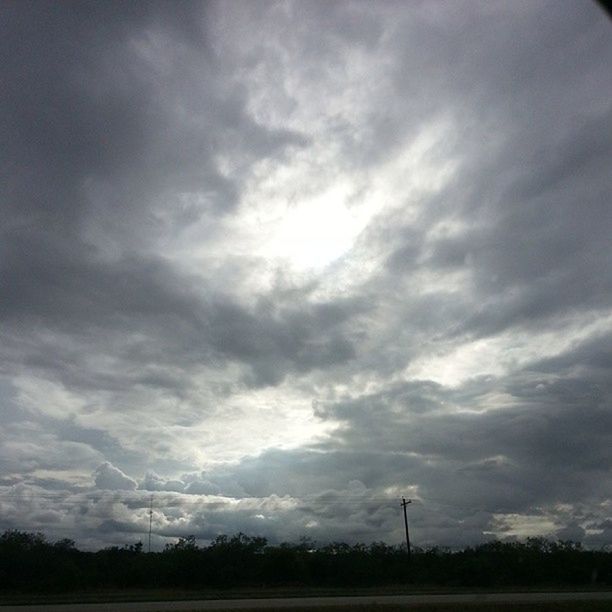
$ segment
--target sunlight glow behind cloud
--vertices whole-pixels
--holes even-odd
[[[125,3],[109,1],[78,6],[59,2],[37,11],[28,3],[10,3],[0,9],[2,159],[0,189],[0,528],[73,530],[89,547],[133,541],[146,522],[149,490],[156,495],[154,546],[193,533],[203,540],[242,529],[278,540],[299,538],[400,541],[403,536],[397,497],[412,495],[415,543],[461,545],[509,535],[583,533],[587,545],[598,546],[612,542],[606,523],[612,492],[611,330],[612,320],[610,195],[612,63],[609,23],[595,3],[538,1],[508,4],[460,0],[432,3],[295,2]]]

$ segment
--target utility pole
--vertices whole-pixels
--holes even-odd
[[[153,505],[153,496],[152,494],[150,498],[149,517],[149,522],[148,543],[148,553],[151,553],[151,541],[152,527]]]
[[[401,505],[403,509],[405,529],[408,558],[410,561],[411,553],[411,549],[410,544],[408,524],[406,508],[408,504],[412,503],[412,500],[407,500],[402,497]]]

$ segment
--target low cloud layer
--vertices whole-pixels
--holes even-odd
[[[155,546],[192,533],[203,541],[238,530],[270,538],[401,542],[400,497],[413,498],[410,514],[415,544],[458,546],[497,537],[545,536],[580,540],[593,547],[610,545],[612,411],[610,386],[612,309],[611,131],[610,20],[594,2],[366,4],[358,2],[160,3],[8,3],[0,9],[2,173],[0,195],[0,528],[39,530],[92,547],[136,541],[148,530],[148,509],[153,494]]]
[[[138,486],[137,482],[125,474],[119,469],[107,461],[100,465],[94,472],[94,479],[95,487],[99,489],[120,490],[135,490]]]

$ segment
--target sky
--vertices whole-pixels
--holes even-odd
[[[595,2],[584,0],[428,1],[34,2],[12,0],[0,6],[0,528],[44,532],[50,539],[71,538],[84,549],[146,541],[152,502],[152,549],[191,534],[203,545],[219,534],[245,533],[280,541],[403,542],[401,498],[406,496],[413,544],[458,547],[490,540],[536,536],[576,540],[595,548],[612,544],[612,71],[612,23]]]

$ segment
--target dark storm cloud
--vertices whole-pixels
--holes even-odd
[[[356,314],[368,309],[361,300],[346,300],[333,303],[280,307],[265,299],[252,313],[229,304],[217,309],[211,320],[215,346],[225,354],[252,364],[253,375],[250,381],[256,385],[277,384],[288,371],[306,372],[314,368],[321,368],[351,360],[356,354],[348,332],[343,330],[343,324]]]
[[[136,58],[129,48],[130,36],[143,33],[146,27],[155,23],[159,7],[164,4],[128,7],[126,11],[118,11],[118,4],[100,3],[86,7],[77,3],[65,3],[60,7],[27,3],[10,3],[3,8],[4,19],[3,54],[5,58],[3,81],[4,134],[12,148],[4,152],[11,164],[8,199],[26,222],[41,219],[54,225],[69,229],[83,207],[82,181],[87,178],[119,175],[134,163],[142,160],[144,146],[149,145],[147,115],[152,87],[149,75],[140,73]],[[198,19],[193,15],[186,23],[197,23]]]
[[[3,119],[3,184],[2,299],[1,314],[10,337],[11,329],[23,342],[24,328],[50,330],[75,336],[86,334],[86,344],[104,344],[104,337],[123,328],[135,330],[145,325],[147,333],[156,335],[155,326],[194,331],[205,345],[201,328],[218,325],[219,343],[233,354],[231,334],[222,329],[251,324],[245,311],[229,303],[208,307],[186,288],[196,283],[179,275],[162,257],[148,252],[148,245],[156,236],[204,214],[221,214],[235,207],[239,185],[219,172],[214,157],[218,151],[231,152],[248,162],[304,142],[300,136],[283,130],[269,131],[255,123],[245,112],[246,100],[239,88],[223,83],[206,40],[205,4],[183,2],[176,8],[163,2],[131,7],[109,3],[65,3],[59,6],[12,3],[4,6]],[[35,339],[34,355],[23,358],[26,366],[69,370],[72,359],[82,366],[81,354],[52,346],[48,358]],[[208,202],[201,210],[186,211],[172,201],[174,191],[206,191]],[[137,44],[164,42],[159,60],[168,62],[167,70],[146,61]],[[160,197],[168,199],[166,220],[155,220]],[[333,339],[339,353],[351,353],[347,344]],[[113,254],[109,257],[103,252],[109,244]],[[105,237],[102,244],[96,244],[96,235]],[[113,382],[91,381],[104,386]],[[167,378],[159,384],[174,384]],[[160,346],[170,339],[159,338]],[[179,104],[186,112],[176,112]]]
[[[397,237],[403,243],[389,257],[388,265],[394,273],[410,272],[420,265],[423,269],[446,270],[462,269],[472,273],[473,291],[496,300],[495,309],[501,309],[498,319],[510,323],[519,318],[536,320],[581,304],[587,309],[609,306],[610,290],[608,237],[612,217],[608,207],[610,186],[605,171],[612,157],[612,139],[609,135],[610,109],[589,119],[579,119],[574,134],[567,135],[551,161],[544,152],[525,163],[523,168],[508,171],[506,155],[484,162],[478,175],[460,176],[430,202],[435,209],[443,199],[449,207],[444,211],[437,210],[434,218],[424,216],[422,228],[407,228]],[[452,219],[463,219],[456,213],[469,205],[473,218],[465,214],[466,229],[457,235],[424,240],[424,233],[448,214]],[[507,149],[516,150],[528,146],[528,134],[522,133],[519,139],[506,142]],[[507,188],[491,192],[493,179]],[[584,141],[593,140],[593,149],[586,152]],[[464,181],[470,181],[469,190]]]
[[[339,428],[327,440],[314,447],[288,451],[272,450],[228,468],[201,476],[209,484],[198,492],[244,496],[289,495],[301,500],[300,509],[309,520],[321,519],[320,528],[308,532],[320,538],[332,537],[335,528],[353,540],[394,536],[398,518],[391,512],[388,521],[353,534],[340,526],[345,521],[358,526],[357,509],[372,504],[382,512],[399,495],[414,490],[417,498],[412,521],[418,543],[426,544],[438,541],[459,545],[484,539],[491,530],[512,532],[515,526],[493,515],[526,514],[558,523],[557,538],[577,537],[594,546],[605,542],[605,532],[584,535],[577,521],[584,523],[584,505],[603,508],[612,493],[609,451],[612,437],[609,336],[579,342],[556,357],[533,362],[505,377],[475,378],[454,389],[426,381],[399,384],[374,395],[316,404],[316,412],[321,418],[339,423]],[[364,488],[357,497],[338,491],[356,480]],[[505,393],[504,405],[499,406],[493,395]],[[562,512],[555,509],[560,503],[568,506]]]
[[[550,361],[564,365],[551,380],[549,360],[533,363],[521,371],[502,379],[474,380],[455,390],[432,387],[423,390],[420,402],[412,385],[408,385],[407,393],[384,393],[329,405],[318,411],[323,417],[338,420],[341,426],[328,448],[376,448],[382,453],[411,453],[412,465],[401,468],[389,479],[416,485],[426,504],[441,498],[449,507],[444,510],[451,514],[462,514],[465,505],[497,512],[524,512],[555,503],[572,503],[578,500],[596,502],[608,499],[612,491],[608,448],[612,442],[611,400],[612,396],[607,367],[599,367],[608,360],[598,357],[590,363],[590,341]],[[491,392],[505,392],[505,407],[490,405]],[[462,412],[448,414],[448,406],[459,408]],[[421,406],[424,399],[430,409],[423,413]],[[372,460],[364,464],[371,470]]]
[[[232,359],[252,366],[253,375],[248,378],[255,385],[276,384],[291,370],[302,372],[351,359],[355,350],[341,327],[354,314],[365,309],[359,301],[296,307],[291,304],[284,306],[260,300],[251,309],[218,295],[211,300],[200,298],[185,288],[192,283],[174,273],[163,260],[127,258],[116,264],[76,262],[67,250],[36,253],[16,258],[3,279],[8,298],[1,308],[6,320],[19,327],[41,321],[58,335],[51,344],[36,336],[27,344],[8,332],[5,348],[10,357],[21,353],[21,365],[50,374],[70,385],[120,390],[133,383],[177,390],[189,383],[184,376],[161,372],[160,366],[180,364],[186,367]],[[107,354],[143,368],[132,374],[126,372],[98,373],[84,368],[84,355],[88,354],[92,343]],[[128,336],[140,332],[158,343],[126,341]],[[67,345],[58,356],[58,341]]]
[[[75,230],[88,205],[84,191],[87,180],[108,190],[104,214],[124,219],[136,207],[150,206],[155,194],[180,185],[184,192],[204,188],[218,209],[230,209],[234,206],[238,187],[219,173],[212,154],[232,140],[247,142],[249,155],[265,155],[286,144],[302,142],[298,135],[282,131],[270,132],[257,125],[245,112],[245,97],[237,87],[223,85],[206,38],[206,4],[155,2],[127,7],[118,2],[86,4],[68,2],[58,6],[14,2],[4,6],[3,58],[3,136],[10,146],[4,150],[7,175],[5,199],[17,219],[25,223],[42,222],[54,229]],[[158,56],[167,66],[152,64],[139,49],[139,43]],[[186,115],[178,114],[176,105],[182,105]]]
[[[179,184],[183,190],[203,188],[226,207],[233,207],[238,187],[221,187],[228,182],[215,167],[212,151],[227,130],[246,142],[250,155],[261,156],[284,144],[301,140],[289,133],[268,134],[245,114],[243,93],[232,89],[224,99],[214,56],[206,39],[204,5],[184,3],[176,14],[164,3],[129,9],[124,19],[119,11],[95,5],[92,15],[78,5],[67,4],[60,10],[35,11],[28,5],[7,7],[7,28],[15,39],[6,69],[6,140],[11,143],[7,202],[17,214],[4,241],[3,314],[53,319],[45,323],[72,326],[76,320],[101,329],[138,325],[134,317],[149,316],[157,322],[168,318],[194,338],[193,328],[215,326],[216,344],[233,357],[252,362],[255,382],[273,383],[283,378],[277,367],[290,356],[298,370],[343,360],[355,355],[349,340],[339,334],[325,340],[323,349],[311,351],[311,332],[301,338],[296,316],[278,329],[272,320],[268,329],[241,307],[230,303],[214,310],[209,324],[195,297],[185,294],[186,279],[180,279],[162,259],[130,252],[132,239],[140,240],[160,228],[131,231],[157,194]],[[610,115],[588,116],[554,148],[552,161],[546,150],[526,140],[526,128],[548,129],[552,113],[537,104],[528,122],[493,161],[481,168],[475,182],[485,198],[491,191],[489,176],[499,178],[499,167],[516,168],[516,150],[525,149],[533,159],[523,162],[507,190],[495,196],[497,206],[480,206],[479,222],[486,225],[451,240],[441,239],[420,249],[426,268],[468,265],[477,275],[475,288],[488,300],[459,327],[489,334],[517,322],[534,321],[592,300],[592,307],[608,305],[607,260],[601,256],[607,228],[596,214],[576,216],[575,199],[589,197],[583,206],[603,208],[605,185],[598,185],[610,151],[609,131],[601,129]],[[545,95],[546,85],[558,88],[560,61],[541,51],[536,33],[547,10],[542,6],[535,13],[519,10],[510,14],[522,26],[525,45],[514,45],[512,37],[498,35],[505,24],[475,15],[441,45],[417,45],[427,51],[406,60],[415,71],[427,73],[438,87],[460,108],[480,97],[493,100],[486,111],[508,122],[506,105],[534,98],[526,83],[538,81],[537,99]],[[588,10],[566,6],[560,11],[551,11],[552,22],[546,29],[550,44],[569,47],[578,66],[592,60],[606,26]],[[79,226],[103,204],[105,226],[123,254],[116,261],[101,261],[97,250],[84,242]],[[150,32],[175,41],[167,59],[174,72],[158,75],[134,50],[133,40]],[[339,31],[350,40],[360,31],[376,32],[376,17],[350,8],[354,14]],[[419,258],[418,241],[412,240],[392,254],[394,272]],[[174,99],[193,109],[200,121],[182,125],[168,105]],[[201,89],[189,84],[196,57],[216,87]],[[490,43],[486,62],[469,33],[481,20]],[[445,195],[455,208],[454,190],[472,200],[475,192],[453,182]],[[433,77],[446,72],[453,56],[461,58],[448,82]],[[104,199],[101,205],[85,193],[87,180]],[[573,11],[578,34],[567,36],[568,11]],[[578,181],[557,194],[559,182],[578,173]],[[458,24],[441,15],[440,35]],[[392,122],[394,134],[403,123],[390,112],[384,119]],[[315,21],[323,7],[313,4],[306,11]],[[485,133],[477,129],[471,147]],[[464,201],[459,207],[475,207],[474,201]],[[414,25],[410,36],[424,36]],[[397,87],[407,86],[398,74]],[[488,56],[503,60],[502,68]],[[142,380],[159,380],[145,373]],[[421,237],[428,225],[416,230]],[[603,60],[596,58],[595,73]]]
[[[320,539],[401,539],[397,495],[410,495],[417,543],[472,544],[494,532],[512,534],[520,515],[553,521],[558,537],[579,537],[595,545],[609,543],[610,455],[612,441],[609,316],[612,300],[611,130],[610,25],[592,2],[545,2],[491,6],[468,2],[365,5],[361,3],[213,4],[182,2],[56,4],[16,2],[2,5],[0,48],[1,117],[0,372],[14,385],[0,386],[0,458],[4,525],[49,529],[78,526],[88,546],[131,540],[147,526],[148,491],[155,491],[159,515],[155,541],[192,533],[204,539],[239,529],[278,540],[308,534]],[[256,276],[260,271],[242,250],[222,283],[205,280],[169,254],[168,244],[198,224],[197,248],[225,244],[228,219],[240,219],[258,162],[285,162],[290,151],[338,151],[330,172],[347,170],[367,184],[431,128],[434,137],[423,157],[423,189],[385,196],[396,206],[381,210],[359,236],[354,249],[314,279],[291,287],[232,294],[234,276]],[[180,432],[224,411],[216,404],[238,389],[274,387],[284,383],[315,399],[313,413],[330,432],[297,448],[274,448],[202,471],[184,458]],[[260,124],[251,76],[298,114],[306,106],[328,112],[325,85],[350,73],[358,56],[372,64],[327,116],[311,137],[276,121]],[[432,365],[420,379],[406,380],[406,368],[446,356],[450,368],[461,365],[461,349],[474,340],[500,342],[494,375],[474,370],[449,384],[425,379],[437,374]],[[148,417],[175,415],[173,438],[160,418],[158,441],[149,432],[133,444],[134,431],[105,431],[110,415],[131,427]],[[342,282],[332,275],[346,263],[366,269],[372,252],[383,262],[362,280]],[[239,369],[218,382],[200,379],[203,366],[219,373],[237,365]],[[71,396],[57,398],[28,379],[53,383]],[[243,39],[258,38],[251,46],[228,27],[247,16]],[[215,36],[215,18],[226,11],[228,29]],[[436,188],[436,168],[455,168]],[[87,475],[76,483],[70,473],[77,464]],[[546,332],[560,342],[552,348],[538,336]],[[313,94],[300,100],[293,80]],[[265,83],[267,61],[276,79]],[[205,385],[212,395],[196,395]]]
[[[336,528],[352,540],[394,536],[398,519],[392,511],[384,522],[355,533],[341,527],[343,520],[355,528],[359,523],[355,514],[371,505],[382,512],[391,507],[396,496],[413,491],[417,497],[412,520],[416,541],[425,544],[442,540],[454,546],[487,538],[484,534],[500,525],[494,514],[528,514],[552,517],[561,525],[556,536],[566,538],[579,533],[575,521],[583,519],[580,505],[558,516],[554,508],[559,504],[602,504],[612,493],[608,447],[612,444],[611,387],[603,370],[549,381],[545,361],[505,379],[474,381],[452,392],[434,384],[408,384],[393,391],[318,407],[318,415],[338,422],[340,427],[328,441],[312,448],[289,451],[274,450],[241,462],[238,466],[206,474],[207,492],[229,495],[250,496],[288,495],[303,500],[299,508],[308,518],[321,520],[321,528],[311,532],[320,538],[331,537]],[[486,406],[492,391],[504,390],[509,396],[507,407]],[[356,480],[364,487],[359,496],[338,491]],[[580,349],[566,354],[564,360],[577,366]],[[463,410],[455,414],[448,414],[449,404]],[[474,527],[463,531],[463,525],[469,523]]]
[[[198,286],[197,280],[182,277],[163,257],[139,250],[162,231],[189,221],[171,199],[172,190],[206,192],[213,208],[186,212],[190,215],[219,214],[234,208],[239,186],[219,173],[213,156],[219,149],[252,160],[271,155],[289,144],[303,144],[303,137],[284,130],[269,131],[256,124],[245,112],[246,100],[240,90],[222,83],[206,40],[203,3],[181,3],[176,15],[167,2],[123,9],[104,4],[83,5],[68,3],[56,8],[14,3],[5,7],[6,50],[3,129],[6,179],[3,210],[7,218],[2,246],[2,316],[22,346],[25,326],[71,335],[71,344],[84,340],[83,348],[49,346],[48,355],[37,338],[20,358],[26,367],[52,371],[69,385],[122,386],[121,376],[106,379],[83,371],[83,354],[92,344],[104,351],[109,337],[141,330],[158,339],[148,355],[137,355],[138,347],[123,357],[143,361],[207,362],[213,353],[251,363],[256,385],[278,382],[292,363],[300,371],[352,357],[351,341],[332,331],[333,320],[326,321],[325,307],[304,315],[295,309],[284,314],[254,313],[220,296],[203,299],[188,287]],[[149,37],[172,40],[172,46],[163,49],[168,72],[148,64],[135,50],[136,40]],[[179,387],[187,381],[145,371],[128,382]],[[91,244],[86,231],[90,224],[110,243],[114,254],[109,258],[101,251],[106,245]],[[153,220],[160,195],[168,194],[170,222]],[[185,118],[172,107],[178,103],[193,113]],[[332,305],[328,308],[341,312],[342,306]]]
[[[240,506],[229,512],[226,502],[203,501],[202,515],[196,520],[208,525],[214,525],[213,534],[246,525],[255,533],[265,535],[274,541],[285,538],[295,540],[303,534],[322,542],[343,539],[350,541],[397,540],[402,536],[397,490],[390,492],[384,488],[406,482],[402,494],[411,490],[408,481],[417,474],[425,478],[437,472],[435,468],[428,468],[422,458],[384,452],[341,449],[321,453],[321,449],[305,449],[294,451],[271,451],[243,462],[234,468],[215,470],[199,477],[193,475],[185,493],[238,497],[244,500]],[[436,500],[429,496],[423,501],[415,500],[411,514],[413,528],[420,546],[442,541],[449,545],[460,545],[484,539],[483,531],[492,525],[492,514],[477,507],[483,500]],[[211,529],[197,532],[192,524],[192,532],[203,538],[211,538]],[[162,485],[148,483],[147,489],[154,491],[169,490]],[[182,498],[182,507],[189,508],[188,498]],[[167,507],[168,503],[159,498],[160,509]],[[171,526],[166,535],[178,535]],[[242,507],[250,508],[250,513],[241,512]]]

